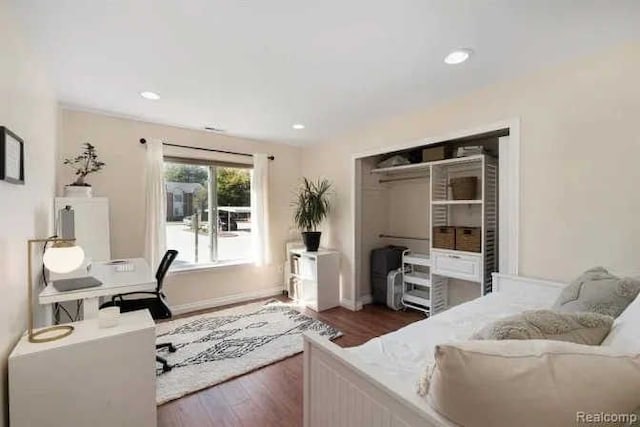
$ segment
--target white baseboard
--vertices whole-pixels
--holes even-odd
[[[363,305],[370,304],[373,302],[373,298],[372,294],[368,294],[366,295],[360,296],[359,301],[360,304]]]
[[[358,311],[362,309],[363,305],[372,303],[373,299],[371,294],[360,296],[359,300],[354,302],[353,300],[343,298],[339,301],[341,306],[348,309],[352,311]]]
[[[272,288],[263,289],[256,291],[240,293],[223,297],[215,298],[189,303],[171,306],[173,314],[178,315],[196,311],[247,301],[260,298],[264,298],[272,296],[281,295],[284,289],[283,287],[270,287]]]
[[[341,300],[340,298],[340,306],[341,306],[352,311],[358,311],[362,309],[362,305],[355,302],[353,300],[347,299],[342,298]]]
[[[358,311],[362,309],[364,305],[372,303],[373,299],[371,294],[366,295],[358,297],[360,298],[356,301],[348,299],[344,299],[344,298],[340,300],[340,305],[343,307],[353,311]]]

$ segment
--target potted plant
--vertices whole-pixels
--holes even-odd
[[[64,164],[75,170],[76,179],[72,184],[65,186],[65,196],[70,197],[92,197],[92,189],[91,185],[85,182],[85,178],[89,175],[100,171],[106,164],[98,160],[97,152],[95,146],[89,143],[82,144],[83,150],[80,155],[70,158],[64,160]]]
[[[330,210],[330,203],[329,198],[331,187],[331,183],[326,179],[319,180],[314,182],[304,177],[302,184],[298,189],[294,203],[296,209],[295,214],[295,220],[297,227],[301,230],[302,238],[307,250],[311,252],[316,252],[319,247],[321,235],[317,228],[327,216]]]

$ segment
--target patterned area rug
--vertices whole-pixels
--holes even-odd
[[[322,322],[311,318],[298,312],[293,305],[273,300],[264,303],[257,303],[245,305],[234,308],[167,322],[157,325],[157,343],[172,342],[178,350],[174,354],[164,350],[157,352],[175,367],[165,374],[158,368],[156,401],[159,405],[268,365],[303,351],[302,332],[309,332],[332,340],[342,335],[340,331]]]

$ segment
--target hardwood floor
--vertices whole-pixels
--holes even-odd
[[[193,427],[221,426],[274,427],[302,426],[302,380],[303,376],[302,355],[299,354],[271,365],[158,407],[158,427]],[[323,321],[341,330],[344,335],[334,341],[340,346],[349,347],[361,344],[372,338],[398,329],[410,323],[425,318],[422,314],[415,312],[396,312],[378,305],[366,305],[363,310],[355,312],[339,307],[319,313],[305,309],[305,314]]]

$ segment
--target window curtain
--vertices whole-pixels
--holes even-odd
[[[269,182],[269,162],[268,155],[263,153],[258,153],[253,155],[254,164],[252,173],[251,186],[251,203],[252,211],[251,223],[254,263],[258,266],[266,265],[271,263],[271,258],[269,236],[269,208],[268,204],[269,196],[268,192]]]
[[[164,180],[163,146],[160,140],[147,141],[146,147],[145,182],[145,194],[146,198],[145,215],[145,257],[154,271],[157,268],[166,250],[166,192]]]

